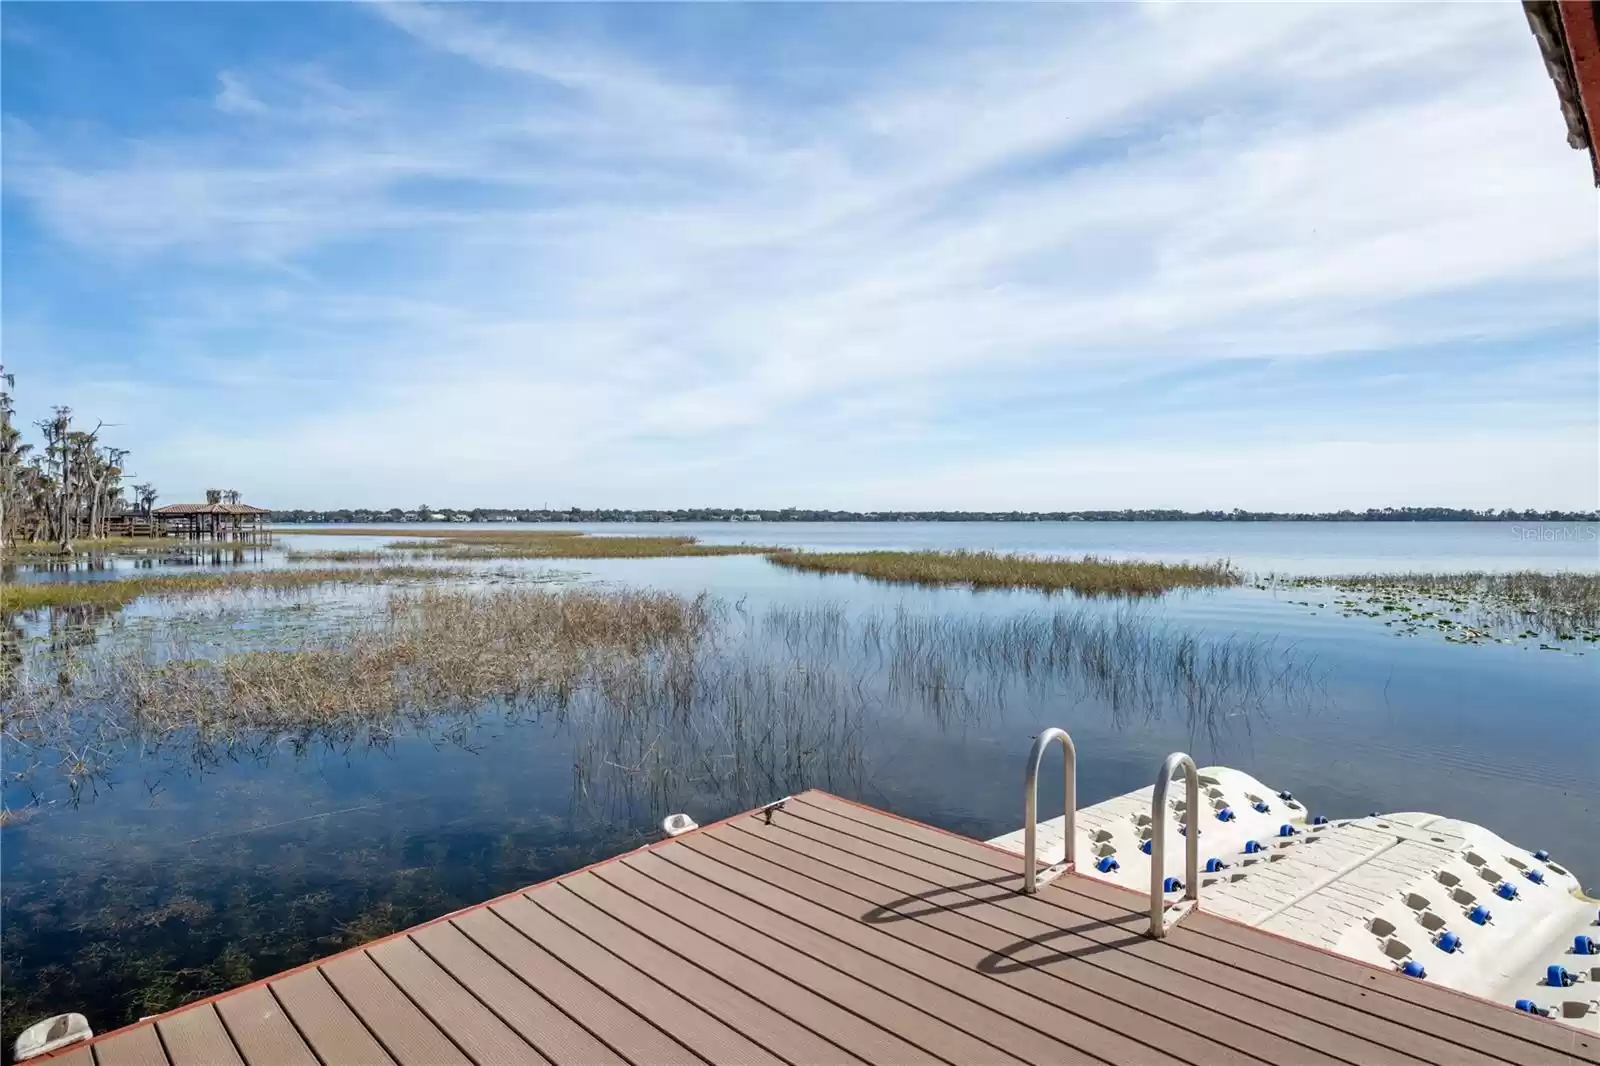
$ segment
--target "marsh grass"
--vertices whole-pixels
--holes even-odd
[[[690,536],[599,536],[571,530],[467,530],[459,531],[424,531],[387,542],[385,549],[404,552],[412,560],[467,560],[533,558],[557,559],[649,558],[764,554],[774,549],[755,545],[707,545]],[[397,536],[396,530],[352,529],[300,531],[305,535],[355,536]]]
[[[166,598],[197,596],[236,591],[285,590],[332,584],[374,584],[412,580],[437,580],[441,574],[437,568],[398,565],[382,567],[230,571],[221,573],[145,576],[95,581],[59,581],[22,584],[8,583],[0,588],[0,614],[41,608],[82,605],[121,606],[143,597]]]
[[[396,591],[378,612],[357,622],[305,631],[296,643],[215,655],[191,645],[183,629],[146,633],[138,643],[120,643],[74,662],[70,677],[44,671],[17,691],[12,721],[19,722],[100,709],[127,716],[126,725],[158,732],[187,729],[220,735],[257,730],[269,731],[344,722],[385,725],[407,712],[435,713],[471,707],[488,700],[514,701],[549,694],[561,699],[575,688],[585,668],[603,654],[641,655],[668,642],[693,639],[707,625],[701,601],[655,593],[574,591],[558,592],[521,588],[475,590],[427,588]]]
[[[600,804],[620,795],[654,809],[692,792],[745,801],[814,783],[844,787],[861,781],[864,733],[884,713],[923,715],[943,728],[984,721],[1018,698],[1036,704],[1094,701],[1119,725],[1176,714],[1195,730],[1216,732],[1283,706],[1313,706],[1322,691],[1315,670],[1289,644],[1205,638],[1149,624],[1136,615],[1075,609],[994,618],[898,612],[852,616],[839,604],[751,613],[720,600],[618,590],[513,588],[398,590],[368,616],[288,636],[269,646],[230,651],[191,641],[184,630],[149,630],[20,676],[0,722],[14,766],[56,767],[70,783],[88,781],[130,747],[147,754],[165,744],[192,745],[198,762],[290,736],[306,744],[346,744],[417,730],[464,737],[483,710],[554,717],[574,732],[575,793]]]
[[[1089,556],[1073,559],[980,551],[960,550],[915,552],[877,551],[854,553],[772,552],[766,557],[778,565],[808,572],[853,574],[880,582],[943,586],[965,586],[977,589],[1028,588],[1051,592],[1069,590],[1082,595],[1133,596],[1159,595],[1174,589],[1220,587],[1241,584],[1244,577],[1227,562],[1193,564],[1112,560]]]
[[[412,827],[391,802],[365,816],[395,824],[352,842],[348,822],[301,818],[170,847],[129,835],[112,863],[72,864],[53,876],[7,886],[6,1034],[71,1002],[115,1025],[262,977],[643,843],[636,830],[674,811],[738,810],[815,785],[851,796],[872,796],[874,774],[898,757],[897,721],[1024,740],[1044,709],[1075,723],[1103,710],[1123,729],[1170,717],[1215,740],[1281,708],[1314,710],[1323,694],[1319,674],[1290,644],[1201,637],[1152,625],[1126,607],[1113,613],[1084,607],[995,617],[886,610],[857,615],[838,602],[754,612],[716,599],[602,589],[400,589],[365,615],[247,650],[215,649],[208,638],[160,619],[27,674],[0,707],[0,745],[12,794],[35,798],[9,815],[18,819],[105,790],[123,804],[173,774],[231,774],[275,760],[394,751],[401,736],[472,750],[521,725],[543,725],[527,744],[564,744],[571,761],[570,812],[565,820],[537,808],[492,814],[440,834],[422,811]],[[513,775],[488,787],[516,796],[528,785]],[[415,802],[441,806],[438,790],[419,789]],[[1014,727],[999,720],[1014,703],[1026,705]],[[230,804],[249,809],[247,796],[225,789]],[[36,834],[48,826],[18,825],[6,833]]]
[[[1215,740],[1277,710],[1312,712],[1326,701],[1325,678],[1292,645],[1227,638],[1212,640],[1147,624],[1139,617],[1070,610],[993,619],[896,611],[853,616],[839,603],[746,615],[736,607],[696,658],[653,660],[608,678],[606,689],[581,696],[565,711],[574,739],[574,794],[605,818],[656,818],[715,799],[720,809],[737,809],[816,785],[849,795],[865,794],[875,765],[874,744],[883,718],[921,717],[945,731],[990,730],[1011,703],[1075,708],[1092,700],[1122,729],[1171,715]]]
[[[26,821],[37,814],[40,808],[36,803],[18,808],[0,806],[0,829]]]
[[[305,550],[287,549],[283,557],[290,562],[334,562],[345,563],[385,561],[393,558],[393,554],[378,550]]]
[[[1358,574],[1335,577],[1270,578],[1262,587],[1332,590],[1336,594],[1318,602],[1291,600],[1301,606],[1325,608],[1330,604],[1346,616],[1380,619],[1399,634],[1409,635],[1424,630],[1437,630],[1451,643],[1504,643],[1540,639],[1542,648],[1556,648],[1563,644],[1600,643],[1600,573],[1569,571],[1553,572],[1521,571],[1508,573],[1467,572],[1436,573]]]
[[[477,528],[461,529],[428,529],[411,532],[389,527],[365,527],[359,526],[316,528],[302,528],[295,526],[280,526],[273,529],[273,533],[300,536],[328,536],[397,537],[416,539],[482,540],[496,541],[508,538],[535,537],[575,537],[588,535],[583,530],[512,529]],[[409,543],[402,539],[401,544]]]

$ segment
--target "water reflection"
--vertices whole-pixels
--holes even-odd
[[[5,981],[8,1027],[71,1005],[105,1028],[244,982],[643,843],[663,814],[686,809],[706,820],[816,785],[847,796],[866,796],[910,724],[939,733],[994,730],[1011,705],[1070,700],[1112,725],[1136,725],[1171,716],[1190,728],[1225,731],[1317,695],[1320,682],[1286,654],[1260,643],[1205,640],[1165,631],[1134,616],[1058,611],[961,620],[907,611],[851,612],[844,603],[758,611],[713,602],[713,625],[701,638],[636,655],[601,655],[572,690],[531,692],[442,715],[421,707],[379,724],[347,719],[290,730],[141,730],[113,705],[90,703],[62,722],[6,725],[8,796],[83,808],[75,822],[25,822],[8,830],[3,907],[7,922]],[[86,615],[57,623],[71,638],[48,651],[71,656],[105,630]]]
[[[707,605],[712,624],[693,642],[585,660],[581,684],[443,704],[422,702],[377,722],[347,713],[299,726],[263,715],[259,728],[152,728],[115,699],[92,700],[97,666],[131,650],[182,663],[327,643],[319,637],[386,611],[391,589],[333,588],[120,608],[59,609],[0,619],[0,747],[7,807],[40,812],[4,829],[4,1040],[41,1015],[78,1008],[104,1029],[600,859],[650,839],[664,814],[684,810],[704,822],[813,785],[982,837],[1017,827],[1017,762],[1039,725],[1067,725],[1079,739],[1084,803],[1148,784],[1161,755],[1179,746],[1319,798],[1329,814],[1424,808],[1484,822],[1511,835],[1538,815],[1542,838],[1571,869],[1600,870],[1592,839],[1595,747],[1592,661],[1396,641],[1357,622],[1318,618],[1258,590],[1199,595],[1132,610],[1030,596],[887,590],[771,573],[758,559],[593,564],[619,588],[678,582],[690,598],[720,573],[733,593]],[[60,693],[71,715],[19,721],[19,685]],[[1444,720],[1473,746],[1441,752],[1437,727]],[[1516,781],[1463,772],[1470,759],[1491,760]]]
[[[986,722],[1013,702],[1063,702],[1101,709],[1108,725],[1119,729],[1168,717],[1214,740],[1280,708],[1306,710],[1326,697],[1325,681],[1286,644],[1235,637],[1213,638],[1168,628],[1130,609],[1027,611],[996,617],[874,610],[853,613],[843,602],[751,610],[704,597],[647,623],[635,610],[626,620],[639,631],[624,644],[506,647],[543,615],[522,619],[515,611],[561,611],[570,600],[544,593],[460,599],[428,593],[393,597],[376,619],[345,629],[315,619],[287,645],[282,627],[237,627],[225,613],[211,620],[213,641],[182,616],[114,640],[104,622],[116,613],[103,607],[54,611],[0,722],[8,785],[27,788],[30,803],[64,785],[70,803],[132,761],[148,779],[176,772],[210,773],[243,759],[262,763],[284,749],[346,752],[406,734],[465,744],[487,713],[512,721],[553,716],[573,737],[575,795],[605,807],[597,786],[610,781],[633,816],[667,814],[692,793],[738,805],[817,784],[832,788],[861,780],[860,736],[880,719],[918,718],[936,727]],[[617,637],[616,622],[604,621],[607,642]],[[105,638],[104,654],[80,654]]]
[[[37,554],[8,558],[0,572],[0,580],[15,582],[106,579],[131,572],[175,568],[189,569],[206,568],[257,567],[281,560],[281,553],[272,545],[169,541],[154,541],[147,547],[120,548],[113,551],[99,550],[81,551],[71,555]]]

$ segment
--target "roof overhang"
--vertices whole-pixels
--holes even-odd
[[[1596,184],[1600,187],[1600,155],[1597,151],[1596,137],[1600,132],[1600,5],[1593,0],[1523,0],[1526,15],[1557,93],[1568,131],[1568,143],[1574,148],[1588,151]]]

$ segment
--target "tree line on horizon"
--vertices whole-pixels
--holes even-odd
[[[1328,512],[1262,512],[1239,509],[1191,511],[1172,509],[1141,509],[1069,511],[861,511],[808,509],[682,508],[669,510],[604,508],[600,509],[451,508],[422,505],[412,508],[299,509],[271,510],[271,521],[282,523],[344,523],[454,521],[483,522],[510,521],[537,523],[566,522],[892,522],[915,521],[955,522],[1108,521],[1200,521],[1223,522],[1297,521],[1346,522],[1587,522],[1600,521],[1600,511],[1427,507],[1374,508]]]
[[[0,548],[22,539],[38,542],[56,542],[66,548],[74,539],[104,537],[111,518],[126,513],[132,505],[148,513],[159,494],[151,484],[123,485],[124,463],[130,451],[101,443],[102,422],[92,430],[75,427],[72,408],[57,405],[50,416],[34,424],[41,434],[40,448],[23,440],[22,432],[14,425],[13,376],[0,367]]]
[[[41,436],[42,449],[23,440],[22,431],[14,425],[14,378],[0,363],[0,550],[21,540],[39,543],[56,543],[66,550],[75,540],[105,538],[112,519],[132,513],[150,519],[159,493],[153,483],[123,485],[124,463],[131,450],[100,444],[101,422],[92,431],[74,427],[71,407],[55,406],[50,417],[34,423]],[[236,489],[206,489],[206,503],[238,504],[243,495]]]

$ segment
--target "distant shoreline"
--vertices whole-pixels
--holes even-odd
[[[1385,522],[1600,523],[1600,511],[1479,511],[1445,508],[1399,508],[1313,513],[1226,511],[1189,512],[1166,510],[1041,512],[892,511],[868,512],[785,509],[779,510],[750,509],[602,510],[572,509],[561,511],[488,508],[442,508],[425,512],[394,509],[274,510],[268,520],[275,524],[470,523],[516,522],[533,524],[592,523],[836,522],[841,523],[947,522],[1319,522],[1381,523]]]

